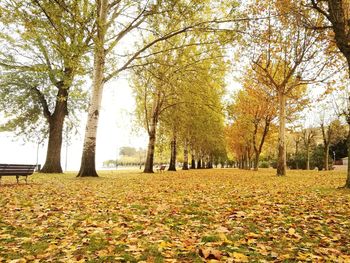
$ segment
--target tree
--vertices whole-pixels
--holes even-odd
[[[229,147],[232,153],[234,153],[237,162],[240,169],[250,169],[251,160],[253,149],[252,151],[253,146],[252,141],[253,127],[252,123],[249,119],[245,118],[240,115],[232,114],[234,119],[232,123],[226,127],[226,139]]]
[[[329,41],[330,43],[333,40],[340,51],[343,55],[347,63],[348,73],[350,79],[350,27],[349,23],[350,17],[350,5],[349,1],[345,0],[328,0],[324,1],[318,0],[308,0],[308,7],[313,9],[317,11],[317,13],[321,15],[328,21],[320,25],[315,23],[311,20],[311,27],[317,30],[321,29],[328,30],[332,30],[333,33]],[[348,108],[345,108],[343,112],[349,127],[349,132],[347,142],[348,152],[348,156],[350,156],[350,97],[348,97],[349,102],[348,104]],[[347,179],[345,185],[346,188],[350,188],[350,161],[348,164]]]
[[[300,144],[302,140],[302,132],[295,131],[293,134],[293,139],[295,143],[295,157],[299,156],[299,150]],[[297,159],[295,159],[296,164],[294,165],[296,165],[296,169],[299,169],[299,163]]]
[[[264,87],[264,84],[258,82],[257,79],[251,78],[255,71],[250,71],[248,70],[243,80],[243,90],[237,93],[234,99],[234,104],[230,107],[229,114],[237,122],[245,120],[249,122],[251,127],[245,130],[251,137],[251,141],[254,152],[254,170],[258,170],[259,162],[259,158],[273,121],[276,117],[277,111],[274,95],[270,93],[268,88]]]
[[[335,155],[335,161],[339,160],[343,158],[347,157],[347,136],[345,136],[343,140],[341,140],[333,145],[330,146],[330,152]]]
[[[3,32],[0,36],[2,48],[0,52],[0,66],[2,70],[0,75],[1,97],[1,109],[6,113],[9,120],[6,126],[18,134],[31,137],[32,131],[41,129],[43,134],[49,134],[46,161],[41,172],[50,173],[61,173],[61,154],[63,126],[67,115],[70,111],[72,121],[75,112],[84,108],[85,94],[81,89],[81,82],[77,77],[85,73],[84,66],[87,62],[85,55],[89,49],[90,37],[89,32],[94,29],[91,19],[91,4],[87,1],[54,2],[50,1],[28,1],[6,0],[0,4],[1,24],[3,28]]]
[[[286,134],[286,106],[293,101],[298,101],[298,104],[301,108],[305,102],[299,101],[307,91],[307,85],[316,82],[324,68],[324,62],[317,59],[317,55],[322,53],[325,48],[319,42],[320,38],[318,34],[311,30],[303,27],[299,16],[295,14],[289,5],[283,5],[281,1],[274,1],[263,8],[266,18],[255,24],[251,23],[252,36],[249,40],[254,50],[251,54],[252,68],[259,76],[260,80],[266,86],[274,90],[275,94],[278,99],[279,128],[278,149],[277,176],[282,176],[286,174],[286,144],[285,140]],[[265,1],[260,3],[254,9],[261,13],[261,5],[266,5]]]
[[[124,0],[120,1],[102,0],[96,0],[96,32],[93,38],[94,44],[94,62],[93,77],[90,101],[83,148],[82,159],[78,177],[94,176],[98,176],[95,167],[95,159],[96,137],[103,88],[104,84],[113,78],[117,77],[123,71],[140,66],[136,61],[143,57],[146,58],[153,55],[149,52],[150,48],[158,43],[171,39],[175,36],[197,30],[203,30],[207,27],[218,23],[219,19],[211,13],[213,11],[205,7],[209,1],[194,2],[182,1],[134,1]],[[138,38],[139,42],[134,45],[137,49],[127,50],[121,45],[121,41],[127,39],[131,32],[138,34]],[[113,55],[118,49],[121,54],[120,46],[124,48],[124,55],[120,56],[116,59]],[[112,65],[106,64],[112,60],[117,61]]]
[[[302,132],[303,136],[302,138],[303,140],[306,153],[306,170],[310,170],[310,148],[311,146],[314,142],[314,138],[316,135],[316,133],[314,129],[308,128],[309,129],[304,129]]]
[[[324,146],[324,169],[326,170],[330,170],[329,167],[329,161],[330,145],[334,145],[346,137],[344,128],[340,121],[338,119],[334,119],[329,125],[326,125],[324,119],[322,122],[320,126],[321,127],[322,135]]]
[[[213,106],[211,94],[215,97],[215,90],[218,84],[214,84],[218,78],[223,76],[223,74],[215,74],[219,68],[213,65],[221,65],[222,56],[215,46],[200,47],[202,45],[187,43],[188,40],[193,42],[193,38],[172,38],[170,45],[175,46],[181,43],[182,48],[171,49],[168,43],[163,43],[152,48],[151,51],[156,54],[158,50],[169,50],[169,52],[162,52],[147,60],[149,63],[135,71],[133,84],[137,100],[137,116],[141,125],[145,127],[149,136],[148,152],[144,172],[149,173],[153,173],[154,147],[155,149],[157,129],[160,129],[162,136],[167,138],[171,143],[171,155],[169,169],[176,170],[175,166],[176,160],[177,146],[180,142],[190,144],[191,132],[193,128],[193,123],[197,123],[200,120],[193,114],[196,109],[206,108]],[[224,72],[224,67],[219,69]]]
[[[121,147],[119,153],[120,155],[127,156],[134,156],[138,153],[137,152],[136,148],[132,147],[124,146],[126,147]]]

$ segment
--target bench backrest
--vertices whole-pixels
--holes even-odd
[[[35,169],[36,165],[15,164],[14,164],[0,164],[0,175],[29,175],[33,173]]]
[[[161,165],[160,168],[160,170],[165,170],[166,166],[167,165]]]

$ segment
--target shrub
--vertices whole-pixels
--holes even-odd
[[[270,166],[269,162],[265,161],[263,161],[259,163],[259,168],[269,168]]]

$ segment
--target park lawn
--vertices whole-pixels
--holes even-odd
[[[16,186],[14,177],[3,178],[4,185],[0,186],[0,262],[102,262],[201,262],[216,258],[221,262],[253,262],[276,261],[283,262],[306,261],[350,262],[350,190],[336,189],[345,183],[345,172],[288,171],[288,176],[281,178],[276,177],[273,170],[264,170],[257,172],[232,169],[212,169],[171,172],[159,174],[142,174],[137,171],[130,172],[114,171],[100,173],[101,178],[76,178],[74,174],[54,175],[35,174],[31,177],[29,185],[21,184]]]

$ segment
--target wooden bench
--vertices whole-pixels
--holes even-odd
[[[17,182],[18,184],[19,182],[19,177],[21,176],[25,176],[25,180],[27,184],[28,183],[27,180],[28,176],[32,174],[33,174],[34,171],[37,165],[14,164],[0,164],[0,185],[1,183],[2,176],[16,176]]]
[[[157,170],[158,172],[162,172],[165,171],[166,165],[162,165],[158,167]]]

